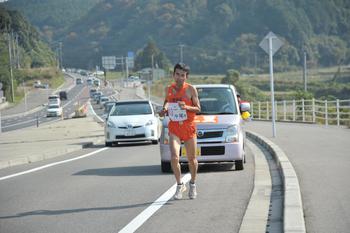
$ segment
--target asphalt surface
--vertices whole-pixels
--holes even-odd
[[[122,229],[172,186],[175,182],[172,174],[163,174],[160,170],[160,161],[159,146],[155,145],[144,144],[107,148],[103,148],[103,141],[94,143],[93,148],[82,149],[56,157],[47,158],[41,161],[0,169],[0,232],[116,232]],[[247,162],[244,171],[232,171],[232,166],[220,165],[210,165],[200,166],[198,180],[198,198],[190,201],[187,196],[181,201],[168,201],[149,219],[139,228],[136,232],[238,232],[246,208],[248,204],[253,187],[254,171],[254,164],[251,151],[247,149]],[[37,129],[33,127],[4,133],[2,135],[21,134],[26,130],[34,134],[25,136],[26,139],[18,139],[17,145],[40,143],[31,148],[27,147],[23,150],[35,151],[39,154],[46,150],[57,150],[52,146],[59,143],[59,138],[48,138],[54,135],[58,137],[67,136],[65,143],[71,145],[77,144],[74,140],[90,140],[95,133],[98,138],[103,138],[103,127],[98,124],[84,125],[92,118],[88,117],[71,120],[63,120],[47,125],[47,129],[41,128]],[[123,89],[119,94],[119,98],[136,98],[131,95],[136,91],[131,89]],[[21,173],[35,168],[34,172]],[[38,139],[33,136],[41,135],[42,139]],[[11,145],[8,141],[2,145]],[[85,129],[93,129],[84,133]],[[12,148],[16,148],[16,144],[12,144]],[[188,172],[184,166],[184,173]],[[61,163],[66,160],[71,161]]]

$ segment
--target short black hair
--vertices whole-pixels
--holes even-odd
[[[183,63],[177,63],[174,67],[173,73],[175,73],[176,69],[179,69],[185,71],[188,76],[190,69],[190,67],[189,66]]]

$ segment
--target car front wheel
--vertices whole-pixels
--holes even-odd
[[[112,146],[112,142],[107,142],[106,140],[105,145],[107,147],[111,147]]]
[[[244,169],[243,160],[236,160],[235,163],[235,170],[243,170]]]
[[[171,166],[170,162],[165,162],[161,161],[161,170],[163,173],[167,173],[171,171]]]

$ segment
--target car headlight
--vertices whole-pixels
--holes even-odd
[[[239,140],[238,126],[236,125],[232,125],[227,128],[226,140],[224,141],[229,142],[238,142]]]
[[[146,124],[146,126],[149,126],[153,124],[153,120],[149,120]]]
[[[164,127],[163,130],[163,137],[161,138],[163,138],[162,142],[164,143],[162,144],[169,144],[169,132],[167,127]]]
[[[109,121],[107,121],[107,127],[110,128],[116,128],[115,124],[113,122]]]

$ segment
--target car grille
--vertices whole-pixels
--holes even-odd
[[[204,132],[200,130],[199,129],[197,133],[197,137],[198,139],[202,139],[213,138],[222,137],[223,133],[223,131],[204,131]]]
[[[147,136],[144,134],[137,134],[132,136],[117,135],[116,138],[117,139],[130,139],[139,138],[143,138]]]
[[[202,156],[217,155],[224,155],[225,153],[225,147],[223,146],[212,146],[210,147],[201,147],[201,154]]]
[[[118,126],[119,129],[128,129],[128,127],[124,126]],[[131,128],[139,128],[143,126],[141,126],[134,126]]]

